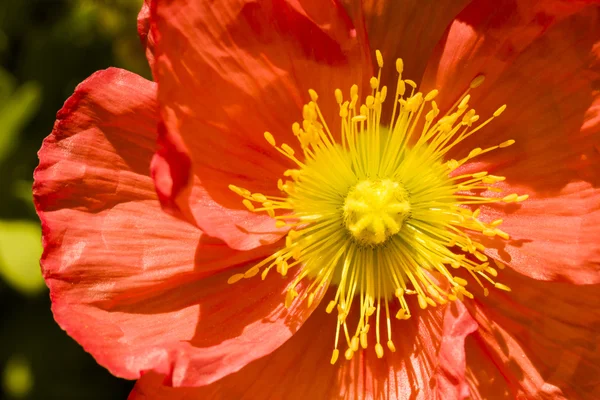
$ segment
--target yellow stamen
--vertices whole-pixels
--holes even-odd
[[[399,58],[395,64],[398,77],[389,125],[382,125],[381,119],[388,88],[381,83],[382,54],[375,52],[379,73],[370,79],[368,93],[361,105],[358,85],[351,86],[347,101],[341,89],[333,91],[340,118],[339,129],[329,129],[318,104],[319,96],[315,90],[309,89],[310,102],[303,107],[303,122],[293,124],[292,131],[300,144],[298,153],[287,143],[279,145],[271,133],[264,132],[265,140],[279,153],[294,164],[275,185],[282,194],[272,196],[229,185],[230,190],[242,197],[242,203],[251,212],[266,212],[272,217],[276,228],[289,228],[284,247],[243,273],[235,274],[227,281],[231,284],[259,274],[264,280],[273,267],[281,276],[294,275],[284,300],[285,307],[307,298],[307,307],[312,307],[318,295],[331,285],[336,288],[334,299],[329,299],[325,311],[329,313],[337,312],[334,347],[330,363],[336,364],[340,353],[339,346],[345,341],[344,357],[348,360],[372,342],[378,359],[384,356],[383,342],[392,353],[396,351],[392,336],[392,319],[404,320],[412,317],[407,296],[415,296],[420,308],[435,307],[454,300],[475,297],[466,287],[469,282],[450,271],[457,269],[464,271],[489,295],[488,283],[498,290],[510,291],[509,287],[494,280],[498,274],[485,253],[487,247],[469,237],[469,232],[479,232],[490,238],[509,240],[510,235],[498,228],[503,222],[500,218],[488,223],[480,220],[480,205],[494,203],[519,203],[527,199],[527,195],[499,193],[503,189],[493,186],[506,178],[483,171],[460,175],[452,173],[462,165],[489,152],[515,144],[512,139],[488,148],[475,148],[456,159],[445,159],[450,150],[500,116],[507,107],[503,105],[477,126],[480,117],[470,106],[470,90],[478,88],[484,81],[484,75],[477,76],[449,110],[442,116],[435,99],[439,94],[437,88],[425,94],[418,92],[416,82],[402,78],[403,62]],[[311,282],[300,297],[297,289],[302,280]],[[500,261],[492,260],[499,270],[505,267]],[[434,275],[448,282],[441,285]],[[478,195],[484,190],[489,196]]]

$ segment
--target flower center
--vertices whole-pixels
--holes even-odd
[[[299,269],[288,287],[285,302],[286,308],[300,296],[310,306],[331,287],[335,288],[335,295],[326,306],[326,313],[337,311],[335,336],[331,364],[338,362],[340,342],[346,342],[345,358],[349,360],[372,340],[377,358],[384,355],[383,341],[391,352],[395,352],[391,318],[402,320],[412,317],[407,297],[414,296],[420,308],[432,307],[473,295],[466,287],[468,282],[456,274],[456,270],[466,271],[489,295],[485,282],[497,289],[511,291],[508,287],[494,280],[502,263],[488,260],[485,246],[470,236],[469,232],[478,232],[485,236],[509,240],[509,235],[500,229],[503,220],[481,221],[479,205],[495,203],[517,203],[527,199],[527,195],[507,194],[494,185],[505,179],[487,172],[459,173],[456,169],[473,159],[491,151],[513,145],[513,139],[488,148],[475,148],[460,159],[448,159],[447,155],[456,145],[479,131],[505,110],[503,105],[489,118],[475,126],[480,117],[469,105],[469,91],[483,84],[483,76],[475,77],[465,92],[443,116],[435,101],[437,89],[423,95],[412,80],[402,78],[403,64],[401,58],[396,61],[398,76],[389,125],[383,126],[381,122],[383,105],[387,97],[387,86],[379,86],[383,59],[377,50],[378,76],[370,79],[370,93],[361,105],[357,84],[352,86],[346,101],[340,89],[334,90],[341,122],[337,130],[330,130],[318,105],[318,94],[309,89],[311,101],[304,106],[302,124],[293,123],[292,130],[302,150],[301,156],[287,143],[278,145],[273,134],[265,132],[264,137],[275,150],[294,164],[277,183],[281,195],[269,196],[231,185],[229,189],[243,197],[242,203],[252,212],[267,212],[274,220],[275,227],[289,229],[282,248],[242,273],[233,275],[227,282],[232,283],[260,274],[264,280],[273,268],[284,277],[291,268]],[[309,283],[299,296],[299,283],[304,280]]]
[[[398,233],[410,212],[410,205],[408,201],[408,193],[401,184],[389,179],[381,180],[363,180],[350,190],[345,200],[343,208],[345,226],[357,242],[366,245],[377,245],[386,241],[389,237]]]

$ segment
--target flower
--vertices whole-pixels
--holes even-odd
[[[231,1],[146,2],[138,23],[157,84],[116,68],[100,71],[81,83],[60,112],[52,134],[43,142],[33,192],[44,233],[43,273],[51,293],[55,320],[114,375],[139,380],[130,398],[462,398],[596,398],[599,392],[600,194],[598,175],[600,124],[598,106],[600,7],[591,1],[505,2],[406,2]],[[407,91],[396,112],[385,106],[397,83],[419,87],[421,95]],[[303,233],[321,223],[337,225],[320,236]],[[495,118],[475,133],[478,116]],[[466,207],[472,201],[486,203],[477,211]],[[384,264],[390,274],[373,271]],[[285,279],[266,271],[274,267]],[[336,200],[328,207],[327,194]]]

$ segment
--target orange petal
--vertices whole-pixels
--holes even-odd
[[[440,0],[433,2],[424,2],[420,0],[398,1],[376,0],[342,0],[355,21],[364,21],[371,53],[379,49],[382,53],[388,65],[383,71],[383,83],[390,86],[396,85],[397,73],[393,66],[397,58],[402,58],[404,62],[404,70],[403,77],[419,82],[425,70],[429,58],[436,44],[441,40],[445,30],[456,16],[471,0]]]
[[[155,36],[151,29],[151,8],[156,0],[144,0],[142,7],[137,17],[137,29],[140,40],[145,50],[146,56],[151,69],[154,67],[154,56]]]
[[[497,7],[494,2],[474,2],[458,16],[449,29],[446,41],[440,43],[424,77],[424,91],[434,87],[441,90],[438,100],[441,109],[450,106],[476,75],[485,74],[485,81],[479,88],[472,90],[471,103],[483,118],[488,118],[500,105],[507,104],[506,111],[483,130],[459,145],[450,157],[463,157],[473,148],[492,146],[509,139],[517,140],[515,145],[486,155],[486,161],[500,168],[509,182],[527,185],[538,191],[556,191],[573,179],[593,180],[598,185],[598,173],[592,173],[600,158],[593,146],[600,140],[600,129],[591,130],[585,126],[595,119],[593,112],[598,96],[595,84],[600,78],[600,6],[587,2],[571,2],[559,1],[537,2],[527,1],[515,2],[512,7]],[[552,176],[552,180],[538,180],[539,175]]]
[[[474,398],[547,398],[594,399],[600,396],[598,381],[600,374],[600,354],[598,350],[598,327],[600,323],[600,313],[597,307],[600,301],[600,285],[578,286],[566,283],[555,283],[536,281],[506,269],[502,281],[513,288],[511,293],[494,292],[487,297],[479,296],[477,301],[467,304],[481,328],[467,343],[467,363]]]
[[[584,182],[572,182],[564,187],[560,192],[547,195],[529,190],[525,187],[504,185],[505,193],[530,194],[529,198],[522,203],[499,206],[484,207],[481,214],[483,219],[490,221],[502,219],[501,229],[510,234],[510,239],[506,241],[481,237],[481,242],[488,247],[488,254],[521,273],[535,279],[569,282],[579,284],[600,284],[600,190]]]
[[[203,2],[159,2],[152,16],[158,39],[156,45],[160,111],[163,121],[160,140],[164,151],[154,166],[154,174],[160,178],[157,187],[166,208],[192,219],[208,234],[222,239],[231,246],[240,249],[248,249],[278,240],[283,233],[274,231],[273,219],[246,211],[239,196],[232,194],[227,187],[232,184],[265,194],[277,194],[276,180],[293,164],[276,152],[262,137],[267,130],[275,134],[277,141],[298,148],[290,126],[302,116],[302,105],[309,100],[308,89],[313,87],[320,95],[319,103],[326,115],[337,115],[338,109],[333,93],[336,86],[348,90],[352,83],[361,81],[362,55],[355,31],[343,9],[337,3],[316,1],[300,3],[292,1],[257,2],[242,0],[226,0],[215,3]],[[192,160],[191,169],[179,161],[187,155]]]
[[[36,207],[43,224],[44,255],[41,261],[44,277],[50,289],[54,317],[60,326],[115,375],[131,379],[138,378],[143,371],[153,370],[169,375],[174,384],[205,384],[237,370],[253,360],[271,352],[292,335],[310,312],[304,305],[296,312],[296,305],[284,311],[283,302],[289,280],[275,279],[248,279],[233,285],[227,285],[227,279],[236,272],[244,272],[252,261],[273,251],[266,246],[252,252],[236,252],[218,240],[204,236],[196,227],[165,214],[161,210],[148,169],[154,149],[156,118],[156,85],[134,74],[119,69],[110,69],[95,74],[81,84],[59,113],[53,132],[45,141],[39,153],[40,163],[35,172],[34,192]],[[193,357],[194,368],[187,367]],[[255,343],[249,352],[247,343]]]
[[[364,352],[356,353],[351,361],[340,358],[334,366],[330,365],[335,317],[325,313],[323,308],[316,311],[302,328],[293,337],[274,353],[254,362],[238,372],[204,388],[171,388],[163,385],[163,377],[156,374],[143,375],[128,399],[189,399],[250,398],[259,400],[272,398],[325,400],[341,398],[412,398],[416,399],[453,398],[457,388],[465,389],[464,385],[453,386],[447,378],[459,378],[465,371],[463,344],[465,336],[472,331],[475,326],[464,307],[455,307],[453,314],[448,310],[445,317],[443,308],[420,310],[417,305],[413,318],[405,321],[395,321],[396,332],[401,332],[401,336],[395,339],[396,353],[387,350],[382,360],[377,358],[372,345],[375,339],[373,330],[369,331],[371,347]],[[437,370],[438,365],[443,359],[444,367]]]

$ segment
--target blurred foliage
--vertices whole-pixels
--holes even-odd
[[[143,0],[0,0],[0,188],[0,341],[0,372],[1,376],[0,399],[125,399],[134,383],[115,378],[100,366],[59,328],[52,318],[49,298],[38,263],[41,252],[40,229],[33,205],[31,193],[32,175],[37,162],[37,152],[43,139],[52,129],[56,113],[73,91],[76,85],[97,70],[113,66],[128,69],[150,79],[150,74],[136,31],[136,16]]]

